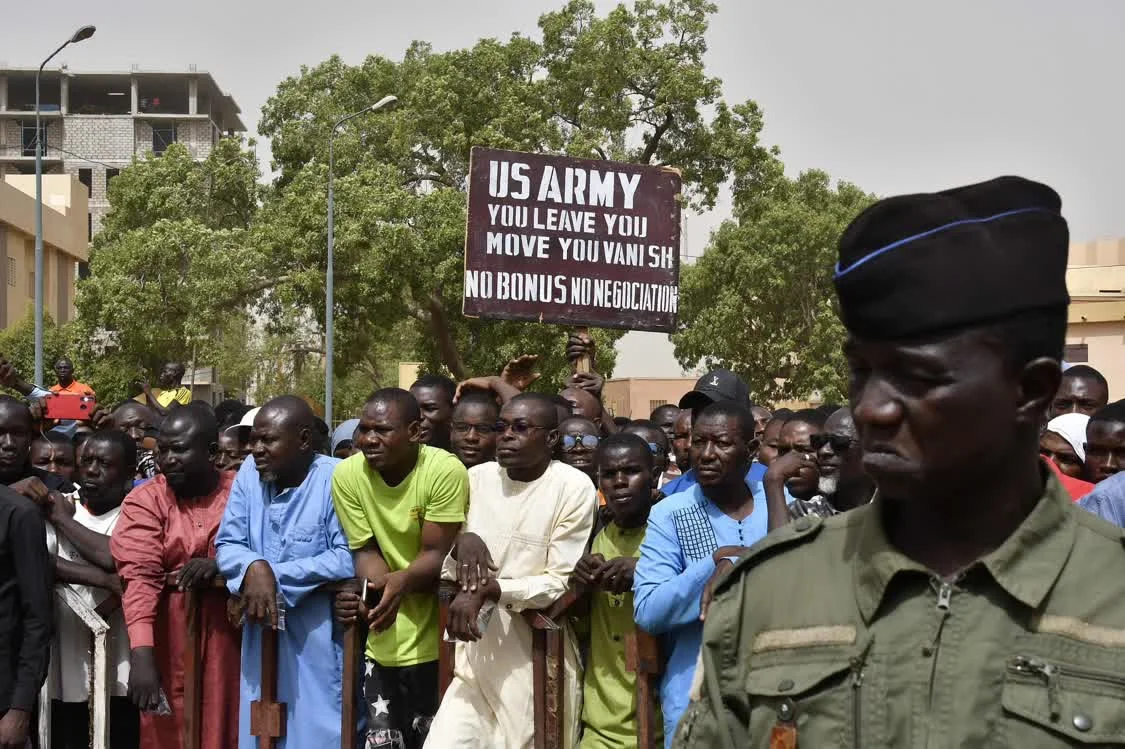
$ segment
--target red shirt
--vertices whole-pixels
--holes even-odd
[[[1053,460],[1045,459],[1046,463],[1054,472],[1064,487],[1070,495],[1073,501],[1077,501],[1093,491],[1095,484],[1071,477],[1061,472],[1059,468]]]

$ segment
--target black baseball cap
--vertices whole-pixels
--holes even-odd
[[[751,405],[748,386],[741,378],[730,370],[722,369],[716,369],[708,372],[698,380],[693,390],[685,394],[679,401],[679,408],[693,410],[703,408],[712,403],[722,401],[729,401],[750,409]]]

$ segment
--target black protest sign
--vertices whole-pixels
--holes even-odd
[[[681,176],[673,169],[624,163],[476,148],[472,151],[465,261],[464,315],[474,317],[670,332],[675,328],[678,300]]]

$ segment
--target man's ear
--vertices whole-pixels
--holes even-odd
[[[421,420],[414,420],[409,423],[407,427],[409,441],[413,443],[421,443],[421,435],[422,425]]]
[[[548,431],[546,437],[547,445],[553,453],[556,448],[560,439],[560,434],[559,429],[555,428]]]
[[[1019,387],[1016,419],[1018,423],[1029,424],[1041,424],[1043,419],[1055,397],[1061,381],[1061,368],[1058,361],[1047,357],[1043,357],[1034,360],[1025,365],[1019,376]]]

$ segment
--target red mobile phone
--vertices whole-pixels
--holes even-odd
[[[45,398],[45,418],[59,420],[70,420],[89,421],[96,407],[96,400],[94,396],[64,394],[66,395],[55,395]]]

